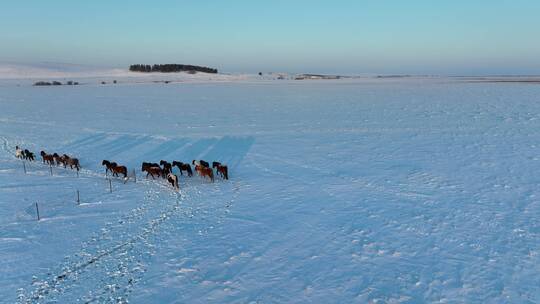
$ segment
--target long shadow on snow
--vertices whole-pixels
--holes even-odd
[[[99,133],[91,135],[76,140],[69,143],[63,146],[62,148],[68,150],[80,148],[80,147],[89,145],[104,140],[104,139],[109,136],[105,133]]]
[[[229,168],[234,168],[238,166],[252,146],[255,140],[254,137],[236,137],[226,136],[222,138],[203,155],[202,157],[208,160],[213,161],[218,161],[228,165]]]
[[[103,150],[108,158],[111,158],[123,152],[128,151],[136,147],[149,141],[150,138],[147,136],[141,136],[125,135],[114,141],[109,145],[106,146]]]
[[[92,149],[100,151],[107,150],[125,142],[130,140],[134,137],[130,135],[108,134],[106,140],[98,143],[92,146]]]
[[[207,138],[199,139],[194,141],[187,138],[181,138],[172,140],[168,140],[159,144],[149,151],[135,158],[127,159],[114,159],[131,168],[136,168],[143,161],[151,161],[156,162],[162,159],[173,160],[177,160],[189,162],[193,159],[205,159],[209,161],[219,161],[226,164],[233,169],[239,165],[255,141],[254,137],[238,137],[227,136],[220,138]],[[143,144],[154,145],[150,137],[146,136],[128,135],[124,135],[118,136],[104,133],[100,133],[82,138],[66,145],[61,149],[72,149],[87,147],[96,143],[102,143],[90,148],[108,160]]]
[[[194,159],[199,159],[203,153],[213,146],[218,140],[217,138],[207,138],[205,139],[200,139],[196,141],[190,145],[186,145],[186,147],[179,152],[178,157],[179,159],[183,159],[190,162]]]
[[[183,138],[171,140],[164,142],[157,146],[153,149],[147,152],[141,156],[141,161],[154,161],[156,162],[162,159],[169,159],[167,158],[175,159],[175,152],[179,150],[188,144],[190,140]]]

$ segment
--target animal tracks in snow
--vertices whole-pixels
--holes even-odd
[[[201,234],[209,233],[228,215],[240,188],[240,181],[205,183],[195,177],[191,180],[184,179],[181,193],[172,192],[166,185],[145,179],[139,179],[137,188],[117,189],[117,196],[122,197],[122,193],[133,199],[133,208],[127,212],[123,212],[117,219],[106,223],[87,240],[82,243],[79,250],[66,256],[60,264],[44,273],[34,275],[30,286],[17,291],[19,303],[48,303],[52,302],[69,303],[79,302],[86,303],[127,303],[129,295],[137,283],[141,280],[154,253],[159,250],[159,244],[173,232],[178,222],[191,222],[194,230]],[[65,146],[80,149],[81,153],[91,145],[98,144],[103,148],[114,148],[107,135],[99,134],[75,141]],[[216,145],[231,145],[231,139],[207,141],[211,145],[203,149],[203,141],[196,141],[197,151],[214,154]],[[180,149],[195,151],[191,144],[183,140],[162,145],[169,155]],[[139,146],[148,136],[121,136],[124,147],[133,148]],[[80,178],[90,181],[103,179],[103,175],[95,172],[92,167],[81,170]],[[233,167],[237,165],[247,150],[237,151],[239,156],[234,156],[235,150],[229,147],[228,153],[223,154],[224,159],[234,160]],[[79,206],[90,207],[96,204],[90,197]],[[4,152],[9,153],[10,143],[3,137]],[[34,173],[46,168],[37,162]],[[63,171],[59,171],[55,177],[67,177]],[[232,195],[222,196],[224,190]],[[240,149],[249,149],[249,146],[242,145]],[[159,153],[155,149],[151,153]],[[138,194],[144,189],[143,195]],[[67,218],[57,216],[53,218]]]

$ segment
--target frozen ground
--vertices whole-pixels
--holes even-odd
[[[471,83],[443,79],[405,80],[197,83],[61,87],[34,87],[4,82],[0,90],[0,303],[104,303],[128,300],[132,303],[402,303],[540,303],[540,85],[513,83]],[[179,195],[162,183],[144,179],[138,171],[138,182],[114,180],[112,194],[99,164],[104,157],[138,169],[141,161],[208,159],[225,161],[231,168],[231,179],[210,184],[198,178],[181,178]],[[16,143],[37,152],[42,149],[77,155],[84,169],[78,178],[70,171],[55,168],[51,177],[49,169],[38,163],[27,164],[27,175],[12,153]],[[38,201],[42,220],[36,221],[31,208]],[[75,202],[77,188],[81,194],[80,206]]]

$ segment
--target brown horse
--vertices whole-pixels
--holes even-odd
[[[52,156],[54,160],[55,161],[57,166],[60,166],[61,164],[65,167],[66,167],[65,160],[65,158],[56,153],[55,152]]]
[[[127,179],[127,167],[125,166],[119,166],[115,163],[114,162],[112,168],[111,166],[111,171],[113,174],[113,176],[117,176],[118,178],[118,174],[123,174],[125,179],[126,177]]]
[[[108,171],[111,171],[112,173],[112,167],[117,166],[117,163],[108,161],[109,160],[103,160],[101,165],[106,167],[106,172],[105,172],[107,176]]]
[[[41,151],[40,154],[42,156],[43,162],[44,163],[51,165],[55,164],[54,163],[54,159],[53,155],[48,154],[44,151]]]
[[[191,167],[188,163],[184,163],[177,161],[173,161],[172,165],[175,166],[177,166],[182,176],[183,174],[182,170],[183,171],[186,171],[189,177],[191,177],[193,174]]]
[[[209,177],[212,182],[214,181],[214,177],[213,170],[211,169],[200,165],[196,165],[195,169],[199,174],[202,177]]]
[[[158,177],[162,176],[162,169],[156,164],[143,162],[141,170],[142,171],[147,173],[146,177],[147,179],[150,174],[154,180],[156,175]]]
[[[215,168],[218,175],[221,175],[221,177],[227,180],[228,180],[228,167],[225,165],[220,164],[222,163],[217,162],[213,162],[212,167]]]
[[[73,158],[65,154],[63,154],[62,158],[64,166],[65,168],[68,164],[72,170],[74,166],[78,172],[80,169],[80,164],[78,159],[77,158]]]

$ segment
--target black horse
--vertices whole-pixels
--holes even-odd
[[[177,161],[173,161],[172,165],[175,166],[177,166],[179,169],[182,176],[183,174],[182,170],[183,171],[186,171],[189,177],[191,177],[193,174],[191,167],[188,163],[185,163]]]
[[[31,161],[34,161],[35,159],[35,154],[27,149],[26,148],[23,152],[23,155],[24,159]]]
[[[171,163],[168,162],[164,160],[162,160],[161,159],[160,164],[162,167],[163,177],[165,177],[170,173],[172,173],[172,167]]]

